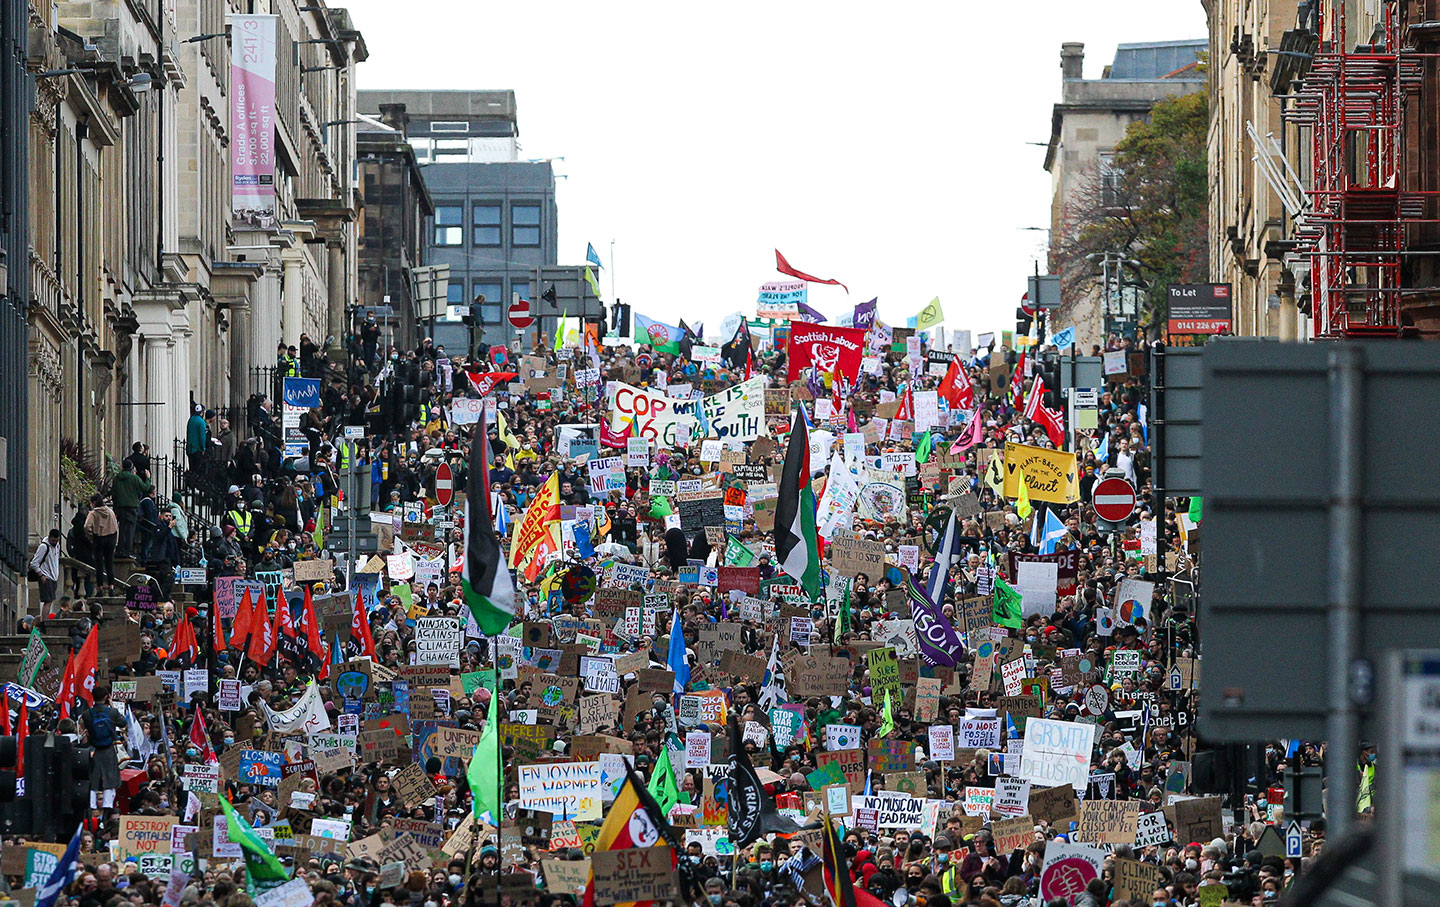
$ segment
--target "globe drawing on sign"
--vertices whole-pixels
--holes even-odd
[[[1113,632],[1115,625],[1112,609],[1106,608],[1098,608],[1096,612],[1096,617],[1097,629],[1101,635],[1108,635]]]
[[[1133,623],[1146,617],[1145,606],[1139,599],[1129,598],[1119,602],[1119,618],[1126,623]]]
[[[835,735],[836,744],[839,749],[851,749],[853,742],[848,732],[840,732]]]
[[[860,494],[862,498],[866,501],[873,512],[883,518],[893,514],[898,516],[903,512],[904,502],[903,493],[894,486],[887,483],[872,483],[863,487]]]
[[[1072,902],[1084,891],[1090,880],[1096,878],[1097,874],[1093,865],[1080,858],[1071,857],[1059,860],[1046,868],[1042,882],[1042,892],[1045,897],[1063,897]]]
[[[560,704],[563,699],[563,690],[558,686],[553,685],[546,688],[543,694],[542,699],[543,703],[548,707],[554,708]]]
[[[342,697],[350,699],[362,699],[367,690],[369,682],[369,676],[363,672],[342,672],[336,680],[335,687]]]
[[[995,648],[993,641],[984,641],[977,647],[976,654],[981,658],[988,658],[994,654]]]
[[[1077,663],[1077,668],[1080,674],[1089,673],[1094,667],[1093,663],[1088,657],[1081,657]]]

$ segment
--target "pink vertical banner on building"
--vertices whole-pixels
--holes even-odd
[[[274,171],[275,167],[275,121],[277,17],[273,15],[233,15],[232,20],[232,84],[231,88],[232,134],[232,208],[238,218],[260,222],[272,219],[275,215]]]

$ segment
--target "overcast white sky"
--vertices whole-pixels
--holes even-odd
[[[758,284],[775,278],[774,248],[799,269],[846,282],[850,289],[811,285],[809,302],[829,317],[878,295],[882,320],[900,325],[938,293],[950,328],[984,331],[1013,327],[1013,311],[1046,235],[1018,228],[1049,225],[1050,176],[1042,169],[1045,142],[1060,88],[1059,47],[1064,40],[1086,43],[1085,77],[1097,78],[1119,43],[1205,37],[1200,0],[1041,0],[1001,5],[964,0],[876,3],[737,0],[723,5],[646,2],[422,0],[337,0],[349,9],[371,52],[359,75],[362,89],[515,89],[523,157],[557,157],[560,264],[580,263],[592,241],[609,269],[614,239],[616,294],[644,314],[672,322],[682,316],[714,323],[738,308],[753,314]]]

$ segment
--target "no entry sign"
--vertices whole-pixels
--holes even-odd
[[[1121,478],[1107,478],[1097,483],[1093,488],[1092,501],[1097,514],[1101,519],[1111,522],[1123,522],[1133,514],[1136,504],[1136,492],[1129,482]]]
[[[453,497],[453,475],[452,470],[448,463],[442,462],[437,469],[435,483],[436,500],[442,506],[449,506]]]
[[[530,313],[530,303],[526,300],[518,300],[511,305],[508,310],[508,318],[513,327],[518,330],[522,330],[533,325],[535,320]]]

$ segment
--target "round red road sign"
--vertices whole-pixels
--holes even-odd
[[[1097,514],[1101,519],[1111,522],[1123,522],[1133,514],[1136,506],[1136,491],[1129,482],[1121,478],[1107,478],[1097,483],[1092,489],[1092,502]]]
[[[530,313],[530,303],[526,300],[518,300],[508,308],[508,318],[512,326],[519,331],[534,325],[535,319]]]
[[[453,498],[453,475],[452,470],[448,463],[442,462],[437,469],[435,481],[436,500],[442,506],[448,506]]]

